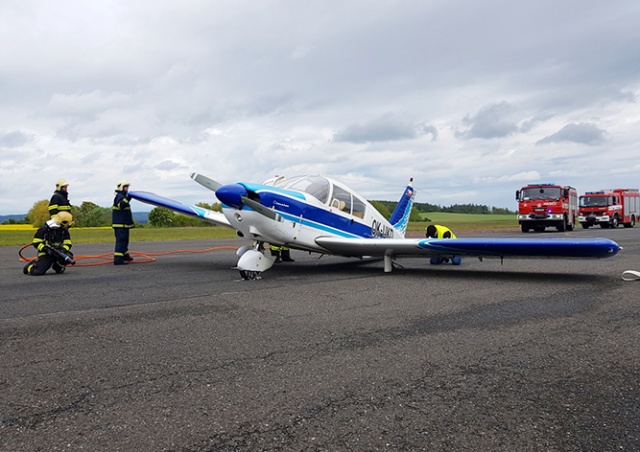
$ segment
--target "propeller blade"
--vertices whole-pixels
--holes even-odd
[[[281,221],[282,217],[275,212],[275,211],[264,206],[258,202],[251,199],[245,196],[242,196],[241,199],[244,204],[252,209],[265,216],[273,220],[277,221]]]
[[[198,183],[206,188],[215,192],[219,188],[223,185],[218,182],[203,175],[194,172],[190,174],[190,177]]]

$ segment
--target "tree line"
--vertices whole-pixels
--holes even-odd
[[[434,205],[427,203],[415,203],[408,221],[415,222],[422,221],[421,213],[432,212],[442,212],[472,214],[514,214],[516,213],[505,208],[489,207],[485,205],[469,204],[457,204],[446,207]],[[111,208],[98,206],[94,203],[85,201],[79,206],[71,206],[71,213],[74,218],[74,225],[78,227],[96,227],[111,226]],[[202,226],[213,227],[214,225],[204,220],[177,214],[166,208],[156,207],[148,213],[148,225],[152,227],[198,227]],[[43,199],[35,203],[23,220],[6,220],[1,224],[30,224],[36,227],[40,227],[50,218],[48,210],[49,200]],[[392,201],[383,201],[375,200],[370,202],[385,218],[389,219],[397,203]],[[195,205],[218,212],[222,211],[220,203],[209,203],[200,202]],[[143,224],[135,224],[139,227],[143,227]]]
[[[516,214],[516,212],[506,208],[490,207],[486,205],[472,204],[456,204],[449,206],[440,206],[427,203],[414,203],[413,209],[420,213],[435,212],[460,213],[467,214]],[[375,203],[385,206],[385,208],[392,212],[398,202],[391,201],[372,201],[372,204]]]

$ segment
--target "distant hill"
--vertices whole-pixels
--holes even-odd
[[[140,224],[146,224],[148,221],[148,212],[133,212],[134,221]],[[24,219],[27,214],[11,214],[7,215],[0,215],[0,224],[8,220],[14,220],[18,221]]]
[[[148,223],[148,216],[149,212],[137,212],[133,211],[133,217],[134,221],[140,224],[144,224]]]
[[[3,223],[4,221],[11,220],[17,220],[15,221],[23,220],[26,216],[26,214],[10,214],[8,215],[0,215],[0,223]]]

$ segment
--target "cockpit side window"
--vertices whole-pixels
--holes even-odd
[[[365,202],[361,200],[361,199],[354,195],[353,198],[353,210],[352,214],[357,217],[360,218],[364,218],[365,210],[366,206]]]
[[[350,214],[351,212],[352,201],[351,198],[351,193],[339,187],[334,185],[333,189],[333,193],[332,197],[331,206],[343,212]]]

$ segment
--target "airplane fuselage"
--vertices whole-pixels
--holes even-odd
[[[344,203],[334,200],[331,195],[326,198],[333,200],[327,204],[322,202],[310,194],[299,191],[264,185],[238,183],[223,187],[216,192],[222,203],[222,211],[239,236],[272,244],[285,245],[292,248],[321,252],[327,251],[316,243],[317,237],[368,238],[402,238],[402,234],[398,231],[369,203],[359,198],[356,215],[352,214],[356,209],[351,208],[345,213]],[[275,220],[251,208],[241,201],[243,197],[253,199],[277,214]]]

